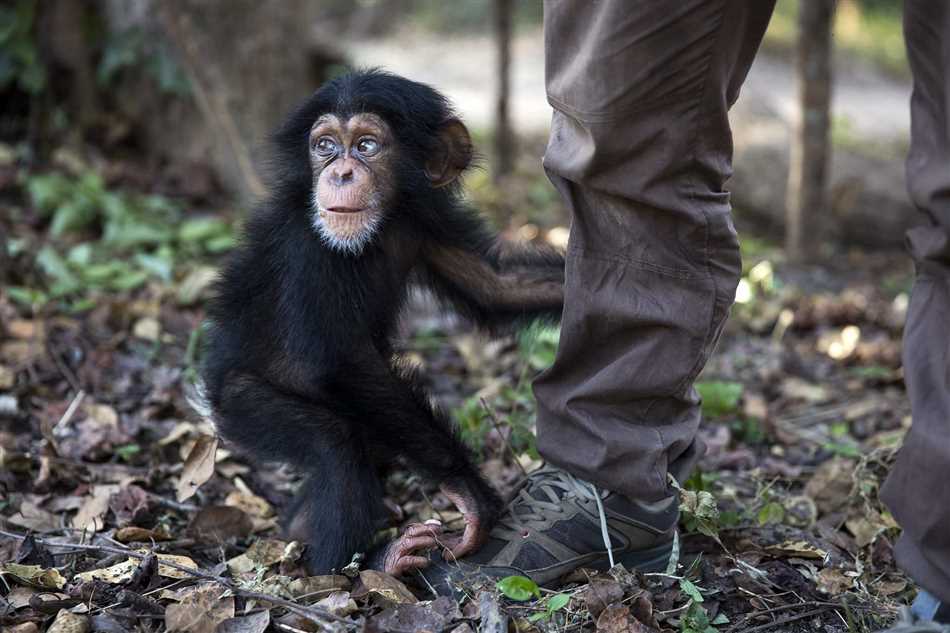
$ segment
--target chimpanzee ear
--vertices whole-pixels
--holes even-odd
[[[461,121],[453,117],[443,123],[438,133],[438,144],[431,157],[426,161],[425,172],[433,187],[443,187],[455,181],[463,170],[468,166],[473,157],[473,148],[469,132]]]

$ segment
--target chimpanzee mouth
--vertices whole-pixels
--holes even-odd
[[[330,207],[323,210],[330,213],[347,214],[353,214],[362,212],[366,210],[365,208],[359,208],[337,207]]]

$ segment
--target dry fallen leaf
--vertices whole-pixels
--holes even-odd
[[[60,522],[58,517],[30,501],[22,501],[18,512],[7,518],[8,522],[14,525],[38,532],[48,531],[56,529],[60,527]]]
[[[336,591],[317,602],[316,606],[323,608],[337,616],[344,617],[356,612],[358,609],[357,605],[348,592],[340,591]]]
[[[130,557],[127,560],[105,568],[91,570],[76,574],[75,578],[83,581],[98,580],[112,584],[121,584],[129,581],[140,563],[140,559]],[[192,577],[186,572],[161,563],[172,563],[192,569],[197,570],[198,566],[190,557],[165,554],[157,554],[159,562],[158,575],[168,578],[182,579]],[[147,550],[141,549],[139,553],[148,554]]]
[[[368,594],[373,598],[380,598],[382,603],[387,606],[394,604],[413,604],[417,602],[416,598],[403,583],[389,575],[375,570],[364,570],[360,572],[359,577],[362,587],[353,593],[354,597],[361,597]]]
[[[311,576],[292,580],[289,585],[289,589],[293,597],[298,598],[308,597],[312,598],[334,593],[348,591],[351,586],[351,582],[346,576],[338,575],[326,575],[324,576]]]
[[[171,632],[176,631],[191,633],[213,633],[218,625],[226,620],[234,617],[234,596],[225,596],[226,591],[215,585],[202,585],[185,595],[181,602],[169,605],[165,612],[165,629]]]
[[[161,334],[161,326],[157,319],[150,317],[144,317],[135,322],[133,329],[133,335],[137,338],[157,342]]]
[[[11,389],[15,383],[15,372],[10,368],[0,364],[0,389]]]
[[[65,585],[66,581],[64,577],[54,568],[44,568],[38,565],[24,565],[11,562],[0,564],[0,576],[10,576],[19,581],[36,587],[45,588],[60,589]]]
[[[832,596],[836,596],[853,587],[854,583],[854,579],[846,575],[842,570],[834,568],[824,568],[818,573],[816,581],[817,588],[821,591]]]
[[[29,606],[30,598],[37,594],[37,591],[29,587],[23,586],[14,586],[5,597],[7,604],[15,610]]]
[[[91,627],[89,619],[86,615],[76,614],[61,608],[54,621],[47,630],[47,633],[87,633]]]
[[[193,496],[199,487],[214,474],[215,453],[218,443],[217,436],[201,435],[198,439],[186,459],[177,489],[177,500],[181,502]]]
[[[227,561],[228,568],[232,574],[240,574],[256,569],[265,569],[283,560],[288,543],[277,539],[258,539],[242,554]]]
[[[114,539],[122,543],[140,542],[163,541],[171,540],[172,536],[164,527],[157,527],[153,529],[144,528],[136,526],[129,526],[118,529],[113,536]]]
[[[97,532],[105,528],[105,516],[109,509],[109,501],[112,495],[119,491],[120,486],[112,484],[108,485],[98,485],[93,487],[91,494],[83,498],[83,503],[76,515],[72,519],[71,524],[74,528],[86,531]]]
[[[239,489],[228,494],[225,500],[225,505],[238,508],[252,517],[267,518],[274,516],[274,512],[273,508],[266,500],[250,491],[240,489],[243,483],[240,478],[236,478],[235,484]]]
[[[823,560],[828,554],[826,551],[804,540],[798,540],[792,539],[777,544],[765,546],[763,549],[770,554],[774,556],[785,557],[795,557],[805,559],[816,559]]]
[[[202,507],[193,518],[187,529],[187,533],[203,540],[220,541],[225,541],[236,538],[240,538],[250,535],[253,529],[253,524],[250,517],[240,509],[228,506],[213,505]]]
[[[222,621],[215,629],[215,633],[262,633],[266,630],[270,623],[270,615],[269,611],[265,610],[245,616],[230,618]]]

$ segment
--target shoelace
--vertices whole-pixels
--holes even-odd
[[[893,626],[881,633],[950,633],[950,625],[946,625],[928,621],[917,621],[908,606],[901,609],[901,616],[899,621]]]
[[[597,488],[592,484],[577,478],[566,472],[554,470],[536,474],[537,479],[530,480],[510,503],[508,516],[499,521],[495,529],[500,537],[506,537],[523,532],[525,527],[539,528],[553,515],[564,515],[562,504],[564,498],[571,495],[588,500],[594,500],[597,506],[602,537],[611,567],[615,565],[605,511],[602,500],[610,491],[598,492]],[[539,490],[544,493],[550,501],[546,501],[533,496],[530,492]],[[555,492],[556,488],[562,492],[560,496]]]

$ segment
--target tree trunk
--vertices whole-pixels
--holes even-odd
[[[791,261],[801,261],[818,241],[811,236],[807,245],[803,242],[804,226],[814,226],[813,219],[827,208],[827,177],[830,153],[831,36],[835,0],[805,0],[799,3],[799,16],[796,64],[799,94],[799,109],[792,136],[791,155],[786,204],[786,252]]]
[[[497,55],[496,119],[494,133],[495,167],[492,179],[497,183],[512,171],[514,162],[514,136],[511,128],[509,107],[510,85],[511,51],[513,0],[494,0],[494,12]]]
[[[142,73],[126,78],[120,88],[124,115],[142,126],[143,144],[174,166],[210,165],[226,189],[248,203],[262,195],[270,135],[286,114],[317,87],[312,55],[314,47],[311,30],[318,5],[308,0],[282,0],[276,3],[251,0],[104,0],[110,30],[143,29],[153,55],[170,54],[183,70],[191,89],[187,99],[160,90],[154,80]]]

